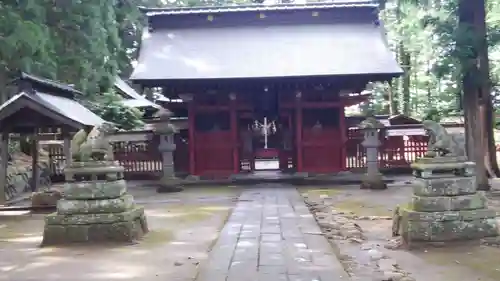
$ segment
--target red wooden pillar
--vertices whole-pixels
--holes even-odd
[[[302,94],[299,90],[296,94],[295,104],[295,108],[296,128],[295,127],[296,133],[296,146],[297,154],[296,171],[298,172],[302,172],[303,168],[303,156],[302,133],[302,126],[303,128],[302,122],[303,118],[302,117]]]
[[[341,169],[342,171],[346,170],[347,153],[346,149],[347,141],[347,130],[345,121],[345,108],[343,104],[342,104],[338,107],[339,111],[339,128],[341,135],[341,143],[340,141],[341,147]]]
[[[196,115],[194,103],[192,95],[185,94],[181,97],[188,105],[188,128],[189,140],[188,144],[189,156],[189,175],[196,175],[197,173],[196,169],[195,156],[196,141],[195,136],[195,119]]]
[[[231,138],[233,158],[233,173],[235,174],[239,173],[240,169],[238,145],[238,126],[237,121],[236,94],[232,93],[229,95],[230,103],[230,120]]]

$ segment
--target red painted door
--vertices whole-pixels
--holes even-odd
[[[233,152],[233,144],[231,143],[232,135],[230,128],[230,114],[226,111],[221,111],[217,112],[209,112],[197,113],[195,119],[195,142],[194,146],[195,154],[195,170],[197,175],[215,177],[223,177],[231,175],[234,171]]]
[[[314,173],[329,173],[341,171],[343,158],[342,151],[343,131],[340,130],[340,116],[338,108],[312,108],[310,109],[303,109],[302,144],[298,149],[302,149],[302,171]]]

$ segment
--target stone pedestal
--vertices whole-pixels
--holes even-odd
[[[407,206],[399,208],[399,214],[395,221],[399,224],[399,232],[406,243],[417,242],[440,242],[478,239],[498,235],[495,211],[487,209],[485,195],[476,191],[475,164],[464,159],[441,157],[440,158],[422,159],[412,165],[416,177],[413,183],[413,195],[411,203]],[[442,172],[437,175],[433,172]]]
[[[99,242],[132,242],[142,237],[148,230],[147,223],[143,208],[135,205],[132,195],[127,194],[127,187],[123,176],[124,168],[114,161],[97,161],[93,162],[75,162],[65,168],[65,173],[70,181],[66,183],[63,193],[63,198],[57,202],[57,212],[46,216],[42,245]]]

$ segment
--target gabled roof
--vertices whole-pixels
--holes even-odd
[[[159,30],[144,35],[137,66],[131,76],[131,80],[182,80],[256,78],[322,76],[371,75],[397,76],[402,72],[393,55],[382,40],[382,31],[373,24],[350,24],[295,26],[249,27],[232,28]]]
[[[17,80],[28,82],[21,86],[21,91],[0,106],[0,127],[4,127],[15,128],[22,125],[13,123],[9,118],[15,114],[26,109],[30,112],[36,112],[36,114],[46,117],[52,120],[54,124],[69,126],[74,129],[78,129],[87,126],[96,126],[105,122],[104,120],[76,101],[67,97],[69,96],[81,93],[69,86],[53,81],[40,78],[28,74],[24,74]],[[26,122],[22,124],[34,124],[39,120],[33,120],[35,117],[27,115],[22,117]],[[37,124],[41,126],[46,124]]]
[[[378,22],[377,5],[369,1],[340,2],[293,5],[254,5],[242,6],[163,9],[151,9],[145,10],[149,18],[151,30],[144,32],[137,65],[130,79],[145,84],[149,81],[165,81],[184,84],[197,80],[201,81],[229,79],[264,78],[284,78],[354,76],[361,75],[374,77],[373,81],[389,79],[402,73],[393,53],[389,50],[385,41],[385,32]]]
[[[120,92],[122,97],[124,98],[123,104],[130,107],[139,108],[151,107],[157,109],[162,107],[150,101],[136,92],[132,87],[119,77],[116,77],[114,85],[116,89]]]

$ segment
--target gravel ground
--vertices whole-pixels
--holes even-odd
[[[450,245],[437,244],[412,251],[408,251],[400,247],[399,238],[393,238],[391,232],[393,209],[399,204],[406,204],[410,199],[412,191],[406,180],[390,185],[387,190],[379,191],[360,190],[358,186],[331,187],[322,189],[312,187],[300,189],[302,194],[321,227],[325,235],[334,247],[339,258],[348,272],[354,280],[403,281],[418,280],[426,281],[430,280],[449,281],[463,280],[472,281],[489,281],[500,280],[500,249],[496,247],[483,245],[479,243],[465,243]],[[500,210],[500,196],[489,193],[491,207]]]
[[[191,281],[197,276],[198,265],[207,259],[208,253],[230,213],[239,190],[227,187],[191,189],[173,194],[158,194],[151,188],[136,183],[130,185],[130,191],[141,204],[145,206],[150,231],[141,242],[134,245],[77,246],[58,248],[40,248],[44,223],[44,216],[21,213],[0,213],[0,280],[26,281],[30,280],[63,281],[70,280],[74,281],[105,280],[109,281],[146,280],[160,280]]]

